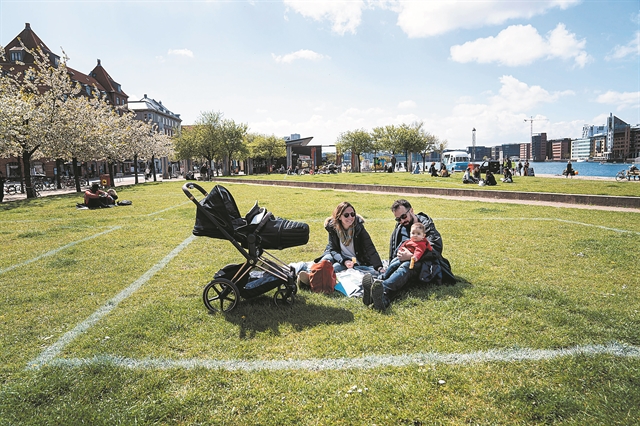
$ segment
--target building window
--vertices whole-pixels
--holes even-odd
[[[11,52],[10,57],[10,58],[12,62],[21,61],[23,60],[23,52],[21,51],[14,51],[16,52]]]
[[[6,164],[6,176],[9,178],[19,177],[20,175],[20,166],[18,162],[10,162]]]
[[[91,90],[90,86],[86,85],[88,86],[85,86],[85,90],[87,94],[87,95],[91,95]]]
[[[118,97],[116,97],[116,104],[119,105],[120,105],[120,98]]]

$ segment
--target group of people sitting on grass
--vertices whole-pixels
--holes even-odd
[[[328,234],[328,243],[322,256],[314,260],[315,263],[326,261],[331,263],[336,273],[351,269],[359,270],[362,274],[363,303],[381,311],[387,309],[399,292],[408,285],[433,284],[452,284],[456,281],[449,262],[442,256],[443,246],[442,238],[431,218],[425,213],[415,213],[409,201],[400,198],[392,204],[391,211],[395,217],[396,225],[391,237],[389,247],[389,265],[385,268],[376,248],[364,225],[366,220],[360,215],[356,214],[355,207],[349,202],[341,202],[334,210],[332,215],[325,220],[325,229]],[[309,273],[303,269],[299,274],[299,283],[309,284]]]
[[[493,186],[497,184],[495,177],[491,171],[487,169],[484,180],[481,177],[480,168],[477,166],[475,166],[472,172],[470,165],[466,170],[461,181],[465,184],[478,184],[481,186]],[[505,182],[504,178],[502,182]]]

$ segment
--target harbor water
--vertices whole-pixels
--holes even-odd
[[[573,169],[577,171],[580,176],[585,176],[609,177],[614,178],[617,172],[628,169],[631,164],[613,163],[585,162],[572,162]],[[531,162],[530,165],[536,174],[561,175],[567,164],[566,162]],[[517,162],[513,165],[517,167]]]

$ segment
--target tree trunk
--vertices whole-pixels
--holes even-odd
[[[57,160],[56,158],[56,177],[55,175],[56,183],[56,188],[58,189],[62,189],[61,180],[61,174],[63,166],[63,159],[58,158]]]
[[[138,183],[138,158],[136,153],[134,156],[134,181],[137,186]]]
[[[80,181],[80,171],[78,166],[77,157],[72,157],[72,168],[74,175],[74,179],[76,187],[76,192],[81,192]]]
[[[23,151],[22,160],[22,166],[25,171],[24,176],[24,180],[25,182],[27,199],[36,198],[36,194],[34,189],[32,186],[32,182],[30,170],[30,163],[31,153],[27,151]]]
[[[20,193],[24,194],[25,192],[24,175],[22,171],[23,169],[22,163],[21,161],[22,157],[18,155],[18,175],[20,182]]]
[[[155,163],[155,155],[152,155],[152,161],[151,168],[153,176],[154,183],[155,182],[157,182],[156,170]]]
[[[107,163],[109,164],[108,171],[110,184],[112,184],[109,186],[114,186],[115,181],[114,180],[114,162],[109,161],[111,162]]]

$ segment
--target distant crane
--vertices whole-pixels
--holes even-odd
[[[532,138],[533,132],[533,122],[535,121],[544,120],[548,120],[545,118],[535,118],[532,116],[528,119],[524,119],[524,122],[530,122],[531,129],[530,132],[530,142],[534,141],[533,140]]]
[[[533,122],[535,121],[544,120],[548,120],[545,118],[533,118],[533,116],[532,116],[528,119],[524,119],[524,123],[525,122],[529,121],[530,123],[531,128],[530,133],[530,142],[533,149]]]

